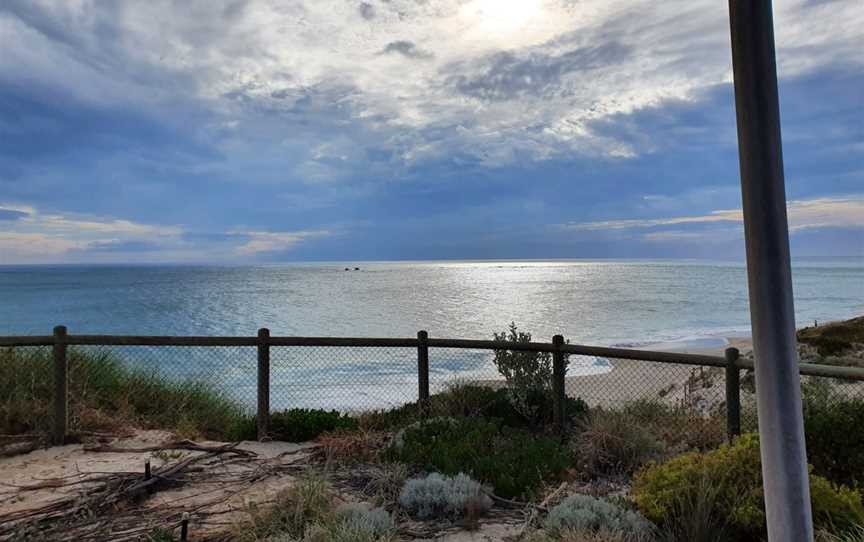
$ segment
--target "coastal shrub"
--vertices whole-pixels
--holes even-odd
[[[808,459],[813,466],[814,473],[821,475],[834,482],[857,487],[864,487],[864,432],[858,429],[864,427],[864,399],[845,397],[836,391],[833,385],[826,379],[815,379],[802,385],[804,420]]]
[[[420,519],[444,518],[457,519],[469,514],[482,515],[492,507],[492,500],[483,489],[482,485],[464,473],[460,473],[455,476],[446,476],[439,473],[432,473],[425,477],[407,480],[404,485],[399,498],[399,504],[412,515]]]
[[[821,529],[816,532],[815,541],[818,542],[864,542],[864,525],[859,525],[847,530],[844,532],[837,533],[827,529]]]
[[[365,486],[364,491],[367,495],[373,497],[380,503],[386,505],[391,505],[397,502],[409,473],[408,467],[401,463],[384,463],[374,468],[370,474],[369,478]]]
[[[389,542],[395,539],[395,524],[389,513],[385,510],[380,508],[372,508],[362,503],[346,503],[332,512],[324,512],[313,520],[307,521],[302,525],[303,535],[297,535],[290,532],[283,532],[266,538],[266,542]]]
[[[336,429],[335,431],[327,432],[318,436],[315,441],[320,447],[329,462],[346,465],[357,463],[371,463],[377,461],[381,453],[385,449],[389,439],[389,434],[385,432],[362,429]]]
[[[511,391],[506,389],[461,382],[457,382],[448,386],[444,391],[431,395],[429,401],[431,414],[441,417],[472,417],[493,418],[508,426],[535,429],[542,429],[553,422],[553,397],[551,392],[540,390],[526,394],[527,409],[517,409],[512,399]],[[410,403],[392,409],[367,412],[357,418],[361,427],[373,430],[389,430],[401,428],[425,418],[416,403]],[[570,418],[578,421],[589,411],[588,406],[582,399],[567,397],[565,403],[565,414]],[[522,410],[534,412],[536,417],[527,417]]]
[[[619,530],[615,531],[606,529],[601,529],[596,531],[588,532],[573,530],[563,530],[553,535],[544,531],[535,532],[524,539],[524,542],[650,542],[655,539],[650,536],[636,536]],[[700,542],[698,541],[687,541],[690,542]]]
[[[318,409],[295,408],[271,413],[268,435],[272,440],[291,442],[303,442],[311,440],[326,432],[341,429],[353,429],[357,427],[357,421],[349,416],[334,410],[330,411]],[[242,423],[242,427],[239,433],[239,440],[257,440],[257,423],[254,416],[247,416]]]
[[[682,513],[689,514],[691,510],[680,510],[682,503],[699,501],[692,493],[707,483],[717,490],[713,505],[717,520],[722,522],[732,536],[748,540],[764,536],[765,519],[758,437],[752,433],[741,437],[731,444],[725,444],[716,450],[705,453],[693,452],[679,456],[661,464],[649,466],[636,475],[633,487],[633,496],[640,510],[647,518],[664,527]],[[814,522],[818,526],[832,526],[842,530],[864,522],[864,506],[859,493],[846,487],[835,487],[826,479],[812,474],[810,480]]]
[[[223,438],[235,428],[243,413],[241,406],[210,382],[192,379],[181,380],[170,378],[156,370],[137,367],[115,354],[102,350],[69,348],[67,355],[69,370],[70,430],[113,430],[129,426],[171,430],[182,428],[185,435]],[[51,420],[50,411],[53,400],[53,361],[49,349],[8,348],[0,350],[0,433],[12,434],[49,431]]]
[[[727,432],[725,410],[719,407],[706,414],[683,405],[672,405],[660,401],[645,399],[638,399],[624,404],[619,410],[625,417],[630,419],[632,424],[641,426],[649,430],[672,451],[687,451],[691,449],[704,450],[715,448],[727,440]]]
[[[543,397],[551,395],[552,389],[552,354],[548,352],[536,352],[513,350],[495,350],[493,362],[501,375],[505,378],[513,406],[526,418],[533,421],[539,421],[544,414],[537,402],[537,397]],[[498,333],[493,333],[494,340],[521,343],[531,342],[532,338],[531,333],[519,331],[515,323],[511,323],[508,330]]]
[[[294,485],[279,493],[274,506],[266,509],[251,504],[247,510],[248,520],[236,526],[233,538],[241,542],[257,542],[261,540],[302,540],[309,526],[324,521],[333,514],[333,506],[326,482],[319,478],[311,476],[299,479]]]
[[[668,514],[664,526],[661,538],[662,542],[730,542],[731,538],[726,523],[719,513],[718,500],[721,496],[719,488],[713,486],[707,477],[701,477],[694,486],[683,492],[672,496]]]
[[[507,498],[528,495],[545,481],[557,479],[570,464],[569,454],[563,446],[553,439],[535,435],[525,430],[504,427],[500,422],[480,419],[466,418],[459,419],[439,418],[409,426],[395,438],[388,455],[392,459],[453,475],[464,473],[493,486],[496,493]]]
[[[617,532],[628,535],[634,539],[644,539],[651,533],[652,525],[637,512],[627,510],[607,501],[590,496],[577,494],[569,496],[551,510],[543,524],[544,529],[554,536],[566,531],[573,531],[585,533],[595,533],[600,531]]]
[[[395,533],[395,522],[387,511],[382,508],[370,508],[367,504],[357,503],[348,503],[337,508],[334,520],[330,529],[331,538],[327,539],[336,542],[374,542],[390,538]]]
[[[501,414],[508,417],[513,410],[506,396],[506,391],[484,386],[461,382],[454,382],[443,391],[431,395],[429,400],[430,410],[434,415],[444,417],[470,417],[475,416],[486,417],[494,412],[498,418]],[[416,402],[389,409],[366,412],[357,418],[361,427],[376,430],[391,430],[400,428],[426,418]]]
[[[592,476],[614,474],[631,474],[641,466],[649,461],[659,459],[665,451],[665,447],[650,428],[635,422],[631,416],[624,412],[595,410],[586,419],[577,435],[572,439],[570,444],[577,468],[582,472]]]

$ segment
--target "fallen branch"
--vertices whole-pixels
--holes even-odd
[[[84,450],[88,452],[111,453],[142,453],[173,450],[179,450],[194,451],[219,454],[224,453],[232,453],[238,455],[250,457],[258,456],[255,452],[238,448],[239,442],[227,444],[219,446],[207,446],[199,444],[189,440],[181,440],[154,446],[134,448],[117,447],[105,444],[90,446],[85,446]]]

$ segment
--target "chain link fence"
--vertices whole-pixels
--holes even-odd
[[[68,434],[114,429],[120,424],[173,428],[196,425],[198,429],[216,429],[238,414],[253,416],[258,406],[260,345],[252,338],[234,338],[237,344],[216,346],[74,344],[66,349]],[[569,354],[563,388],[565,397],[583,400],[590,409],[622,412],[666,425],[666,430],[688,435],[686,442],[711,444],[725,439],[727,430],[727,370],[721,366],[701,366],[684,354],[663,354],[681,360],[675,364],[636,359],[639,351],[629,351],[628,358]],[[328,409],[354,414],[417,403],[422,394],[417,340],[392,340],[379,347],[376,339],[334,339],[330,341],[355,341],[354,345],[269,345],[269,411],[297,408]],[[47,345],[0,347],[0,434],[47,433],[56,427],[55,347]],[[433,399],[463,383],[499,390],[507,385],[493,363],[495,349],[490,346],[475,348],[460,346],[428,346],[428,386],[432,408],[439,404]],[[852,370],[846,379],[803,376],[805,395],[827,404],[852,399],[864,400],[864,377]],[[745,368],[740,371],[740,424],[742,431],[756,430],[756,405],[752,376]],[[553,344],[532,343],[537,349],[554,350]],[[395,341],[412,345],[389,346]],[[715,365],[724,363],[722,358],[714,358]]]

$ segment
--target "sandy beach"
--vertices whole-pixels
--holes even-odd
[[[621,359],[610,359],[613,369],[606,373],[568,377],[565,384],[568,396],[581,398],[591,406],[614,407],[637,399],[660,400],[669,404],[685,403],[707,407],[723,399],[724,390],[722,369],[717,368]],[[637,349],[644,350],[707,355],[723,357],[726,349],[730,347],[738,348],[742,355],[751,349],[752,343],[749,337],[714,338],[668,342],[640,345]]]

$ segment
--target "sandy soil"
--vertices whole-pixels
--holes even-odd
[[[294,478],[278,467],[300,460],[310,453],[310,444],[241,442],[238,448],[255,454],[248,461],[229,456],[215,458],[202,465],[206,472],[189,478],[189,482],[173,488],[162,489],[141,503],[140,522],[144,524],[164,518],[175,516],[184,511],[192,511],[191,528],[197,540],[245,516],[245,509],[249,503],[264,503],[273,499],[278,492],[291,484]],[[0,459],[0,517],[9,520],[5,523],[0,519],[0,534],[15,523],[13,514],[47,506],[75,497],[85,496],[100,485],[95,479],[106,474],[129,473],[143,473],[145,461],[150,460],[154,473],[160,466],[203,454],[195,451],[157,452],[89,452],[82,443],[37,450],[26,454]],[[169,433],[160,431],[138,431],[130,438],[119,438],[105,444],[118,448],[142,448],[160,445],[176,439]],[[261,474],[253,483],[249,482],[249,473]],[[0,540],[13,540],[15,535],[0,535]],[[120,540],[124,538],[106,535],[105,540]],[[202,446],[224,444],[202,442]]]

